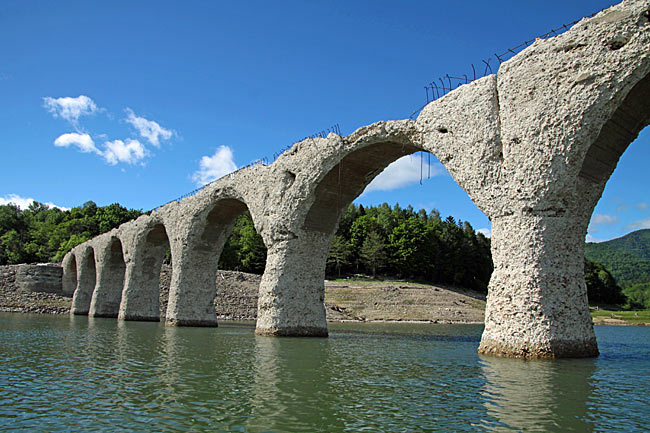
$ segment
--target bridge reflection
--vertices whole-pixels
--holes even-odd
[[[485,386],[481,393],[488,415],[497,425],[491,425],[487,430],[505,431],[584,432],[592,432],[595,427],[589,415],[589,402],[593,392],[592,378],[596,369],[596,361],[592,359],[543,361],[524,361],[515,359],[488,357],[481,356],[480,365],[486,380]]]

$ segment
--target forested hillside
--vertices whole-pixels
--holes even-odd
[[[637,308],[650,308],[650,228],[630,233],[623,237],[600,243],[587,243],[585,249],[585,255],[587,259],[601,263],[614,277],[623,288],[623,292],[628,298],[630,306]]]
[[[34,202],[25,210],[21,210],[18,206],[11,204],[0,206],[0,265],[7,264],[45,262],[58,262],[73,247],[95,236],[108,231],[142,214],[139,210],[129,210],[117,204],[102,207],[98,207],[94,202],[88,201],[83,206],[64,211],[57,208],[50,208],[45,204]]]

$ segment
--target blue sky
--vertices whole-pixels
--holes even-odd
[[[197,184],[276,152],[301,138],[337,124],[345,135],[374,121],[405,118],[425,102],[424,85],[440,76],[470,74],[472,66],[506,49],[614,3],[594,0],[527,2],[508,1],[448,3],[425,1],[349,1],[327,2],[283,1],[88,2],[84,1],[39,2],[4,0],[0,4],[0,134],[2,165],[0,172],[0,203],[33,199],[68,208],[93,200],[101,206],[116,202],[128,207],[148,210],[196,188]],[[491,224],[433,158],[431,178],[420,184],[419,158],[400,162],[356,201],[365,204],[387,203],[439,209],[442,215],[469,221],[477,229],[489,230]],[[594,213],[589,238],[603,241],[649,225],[648,170],[644,169],[650,152],[650,133],[647,129],[624,155]]]

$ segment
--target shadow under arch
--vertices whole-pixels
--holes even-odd
[[[64,258],[62,265],[63,269],[62,290],[65,295],[73,295],[76,289],[77,285],[77,262],[75,254],[71,253]]]
[[[165,324],[173,326],[217,326],[217,316],[214,303],[216,292],[217,270],[220,255],[238,216],[249,209],[243,200],[237,198],[226,197],[218,199],[209,207],[194,218],[187,230],[187,242],[172,245],[173,266],[169,300]]]
[[[601,195],[606,183],[614,171],[620,158],[627,148],[638,136],[641,131],[650,124],[650,73],[634,85],[625,98],[617,107],[611,116],[603,125],[597,138],[590,146],[584,158],[579,175],[580,179],[595,186],[590,202],[592,211]]]
[[[91,300],[89,316],[94,317],[106,317],[115,318],[118,316],[124,283],[125,277],[126,266],[124,258],[122,242],[116,237],[112,237],[102,253],[102,260],[100,260],[97,272],[97,283]]]
[[[165,226],[162,222],[155,222],[142,233],[138,237],[127,261],[126,268],[124,286],[121,299],[118,318],[123,320],[160,321],[160,314],[159,287],[161,267],[170,243]]]
[[[80,258],[77,262],[77,285],[72,300],[71,313],[74,315],[87,315],[89,312],[92,294],[95,288],[96,282],[96,268],[95,253],[93,247],[87,246],[80,252],[75,254],[80,254]]]
[[[383,141],[354,150],[343,157],[320,181],[315,190],[315,199],[306,216],[302,227],[308,231],[316,231],[333,235],[340,218],[352,201],[358,197],[370,183],[377,176],[389,165],[400,158],[417,152],[427,150],[413,144],[407,144],[388,141]]]

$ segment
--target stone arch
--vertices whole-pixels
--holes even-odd
[[[348,137],[329,136],[326,143],[317,142],[312,145],[304,143],[296,148],[296,152],[304,152],[301,161],[308,161],[308,166],[301,169],[296,179],[297,186],[295,218],[285,223],[281,234],[268,243],[267,264],[260,286],[258,306],[257,334],[264,335],[297,336],[328,336],[324,304],[324,282],[327,254],[340,217],[348,206],[383,169],[399,158],[423,149],[421,145],[421,134],[414,121],[405,121],[382,122],[362,128]]]
[[[91,301],[89,315],[92,317],[118,317],[119,309],[124,284],[126,265],[124,258],[122,243],[119,238],[114,236],[110,238],[107,244],[103,249],[97,272],[97,283]]]
[[[62,286],[62,290],[64,295],[73,295],[75,290],[77,286],[77,262],[76,257],[74,253],[70,252],[64,258],[62,262],[63,272]]]
[[[214,304],[216,288],[217,265],[225,243],[229,236],[237,217],[249,208],[242,199],[228,196],[224,197],[219,196],[191,219],[183,231],[186,241],[172,246],[174,260],[169,301],[166,318],[167,324],[174,326],[218,326]]]
[[[137,230],[131,248],[127,256],[124,286],[119,309],[118,318],[123,320],[160,321],[160,291],[159,286],[161,267],[170,242],[164,222],[154,219],[150,219],[141,230],[137,226],[132,229]],[[172,261],[175,259],[172,252]]]
[[[647,18],[648,8],[646,1],[631,1],[618,4],[590,19],[584,19],[562,35],[537,42],[502,65],[498,72],[500,134],[503,147],[503,163],[499,165],[494,205],[490,213],[492,220],[492,252],[495,268],[490,283],[486,309],[485,326],[479,353],[521,357],[588,357],[598,355],[597,342],[589,313],[584,275],[584,243],[590,218],[605,185],[623,152],[648,122],[648,90],[650,22]]]
[[[96,283],[96,269],[95,250],[90,246],[86,245],[77,253],[80,257],[77,268],[77,286],[73,296],[72,302],[71,313],[75,315],[87,315],[89,312],[91,299]]]
[[[413,143],[398,142],[388,139],[357,148],[343,155],[335,166],[318,181],[314,193],[315,197],[305,217],[302,228],[307,231],[315,231],[330,234],[334,232],[340,217],[345,211],[351,202],[359,196],[373,179],[377,176],[389,165],[401,157],[412,154],[423,149]]]
[[[579,174],[580,178],[600,187],[596,199],[600,197],[603,188],[613,172],[620,158],[627,148],[637,137],[641,131],[650,124],[650,73],[634,85],[623,100],[616,107],[610,118],[604,123],[595,141],[590,145],[582,162]]]

